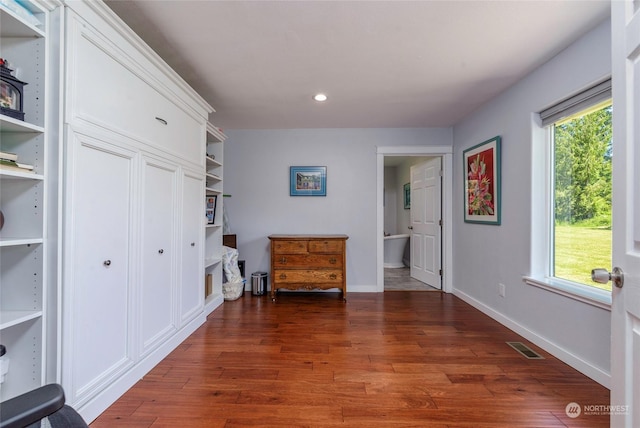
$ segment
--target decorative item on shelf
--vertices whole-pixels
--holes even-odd
[[[18,156],[13,153],[4,152],[0,151],[0,170],[7,170],[23,172],[29,172],[33,173],[34,166],[27,164],[18,162]]]
[[[24,120],[23,101],[23,87],[28,84],[20,80],[11,75],[13,70],[9,68],[8,63],[5,59],[0,58],[0,113],[19,120]]]
[[[213,224],[215,223],[215,219],[217,200],[217,195],[206,196],[206,212],[207,224]]]
[[[7,374],[9,369],[10,359],[6,354],[6,348],[5,346],[0,344],[0,383],[3,383]]]

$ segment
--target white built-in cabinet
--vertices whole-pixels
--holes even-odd
[[[206,303],[205,312],[209,313],[223,301],[222,292],[223,271],[222,258],[223,214],[223,148],[226,135],[209,122],[207,126],[206,149],[206,182],[205,195],[207,199],[212,197],[216,197],[214,223],[206,222],[205,231],[205,278],[209,277],[211,282],[211,289],[205,288]]]
[[[139,283],[141,295],[140,302],[140,354],[144,356],[176,331],[177,327],[175,309],[177,296],[175,291],[177,259],[176,255],[177,205],[177,170],[178,166],[169,162],[144,156],[142,160],[143,164],[143,178],[141,192],[142,203],[141,224],[141,275]]]
[[[222,302],[221,285],[217,287],[219,299],[209,299],[206,310],[204,288],[205,255],[210,258],[210,239],[205,237],[205,188],[210,178],[206,171],[207,118],[212,109],[102,3],[93,1],[66,1],[65,30],[64,175],[62,267],[61,380],[68,402],[90,422],[205,321],[206,313]],[[214,233],[221,242],[222,227],[218,225]],[[221,273],[219,261],[211,268]]]
[[[225,135],[206,121],[213,109],[151,50],[103,2],[92,0],[22,0],[31,17],[22,16],[0,5],[0,55],[18,67],[15,76],[28,83],[24,91],[25,121],[0,115],[0,150],[17,154],[21,162],[35,165],[34,172],[0,170],[0,207],[6,219],[0,234],[0,343],[6,346],[11,368],[0,386],[0,400],[5,400],[52,381],[62,383],[67,400],[89,423],[206,320],[206,315],[222,303],[222,143]],[[215,224],[206,224],[204,194],[219,196]],[[205,297],[203,272],[213,274],[213,293]]]
[[[205,295],[202,291],[203,278],[202,274],[204,255],[203,210],[194,210],[190,207],[202,207],[204,203],[202,198],[205,181],[200,170],[191,170],[183,169],[182,176],[182,207],[181,230],[182,236],[180,243],[179,255],[181,259],[179,264],[182,268],[179,273],[181,286],[179,292],[180,323],[184,324],[197,315],[203,310]],[[197,287],[189,286],[198,283]]]
[[[23,94],[24,121],[0,114],[0,151],[18,154],[18,162],[34,165],[33,173],[0,169],[0,208],[5,218],[4,226],[0,232],[0,342],[8,349],[4,359],[9,359],[9,369],[4,380],[0,385],[0,400],[8,399],[37,387],[55,378],[55,358],[47,358],[56,352],[55,340],[47,334],[55,330],[56,244],[56,183],[58,151],[57,128],[58,119],[56,105],[59,99],[56,93],[57,62],[56,31],[59,26],[59,3],[52,1],[23,0],[24,9],[16,11],[0,4],[0,57],[9,61],[15,77],[28,83]]]

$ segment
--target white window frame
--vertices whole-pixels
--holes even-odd
[[[606,290],[558,278],[551,276],[553,259],[554,245],[553,229],[555,216],[553,202],[554,193],[553,184],[553,124],[543,124],[540,113],[533,113],[531,117],[532,162],[531,203],[531,255],[530,264],[531,270],[528,275],[523,276],[523,281],[530,285],[550,291],[591,305],[610,310],[611,306],[611,292]],[[601,82],[582,92],[590,91],[603,83]],[[584,107],[579,110],[588,108]]]

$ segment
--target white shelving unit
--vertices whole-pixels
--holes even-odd
[[[205,192],[207,200],[211,197],[216,198],[214,222],[210,224],[208,218],[205,227],[205,259],[204,263],[205,277],[212,275],[212,290],[207,290],[205,280],[205,313],[209,314],[223,302],[222,291],[223,270],[222,265],[223,206],[223,147],[226,136],[212,124],[208,122],[207,127],[206,154],[206,183]]]
[[[57,112],[52,112],[49,106],[56,105],[57,96],[52,85],[48,87],[56,63],[52,59],[50,34],[59,15],[52,13],[59,5],[54,2],[27,0],[22,3],[26,9],[18,12],[0,4],[0,53],[9,63],[15,77],[27,83],[23,95],[24,121],[0,114],[0,151],[18,154],[18,162],[34,165],[34,172],[0,169],[0,206],[5,218],[4,226],[0,232],[0,341],[5,346],[11,363],[4,382],[0,384],[0,402],[40,386],[54,377],[50,364],[55,365],[55,358],[46,361],[54,346],[47,341],[47,330],[55,327],[55,321],[49,321],[49,287],[55,287],[54,261],[50,260],[50,246],[56,231],[51,226],[51,219],[57,216],[57,208],[49,203],[55,196],[55,175],[57,171]]]

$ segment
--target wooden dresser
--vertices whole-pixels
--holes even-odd
[[[271,298],[275,302],[278,289],[298,290],[329,289],[337,288],[341,290],[343,298],[346,302],[346,245],[347,235],[272,235],[268,237],[271,241]]]

